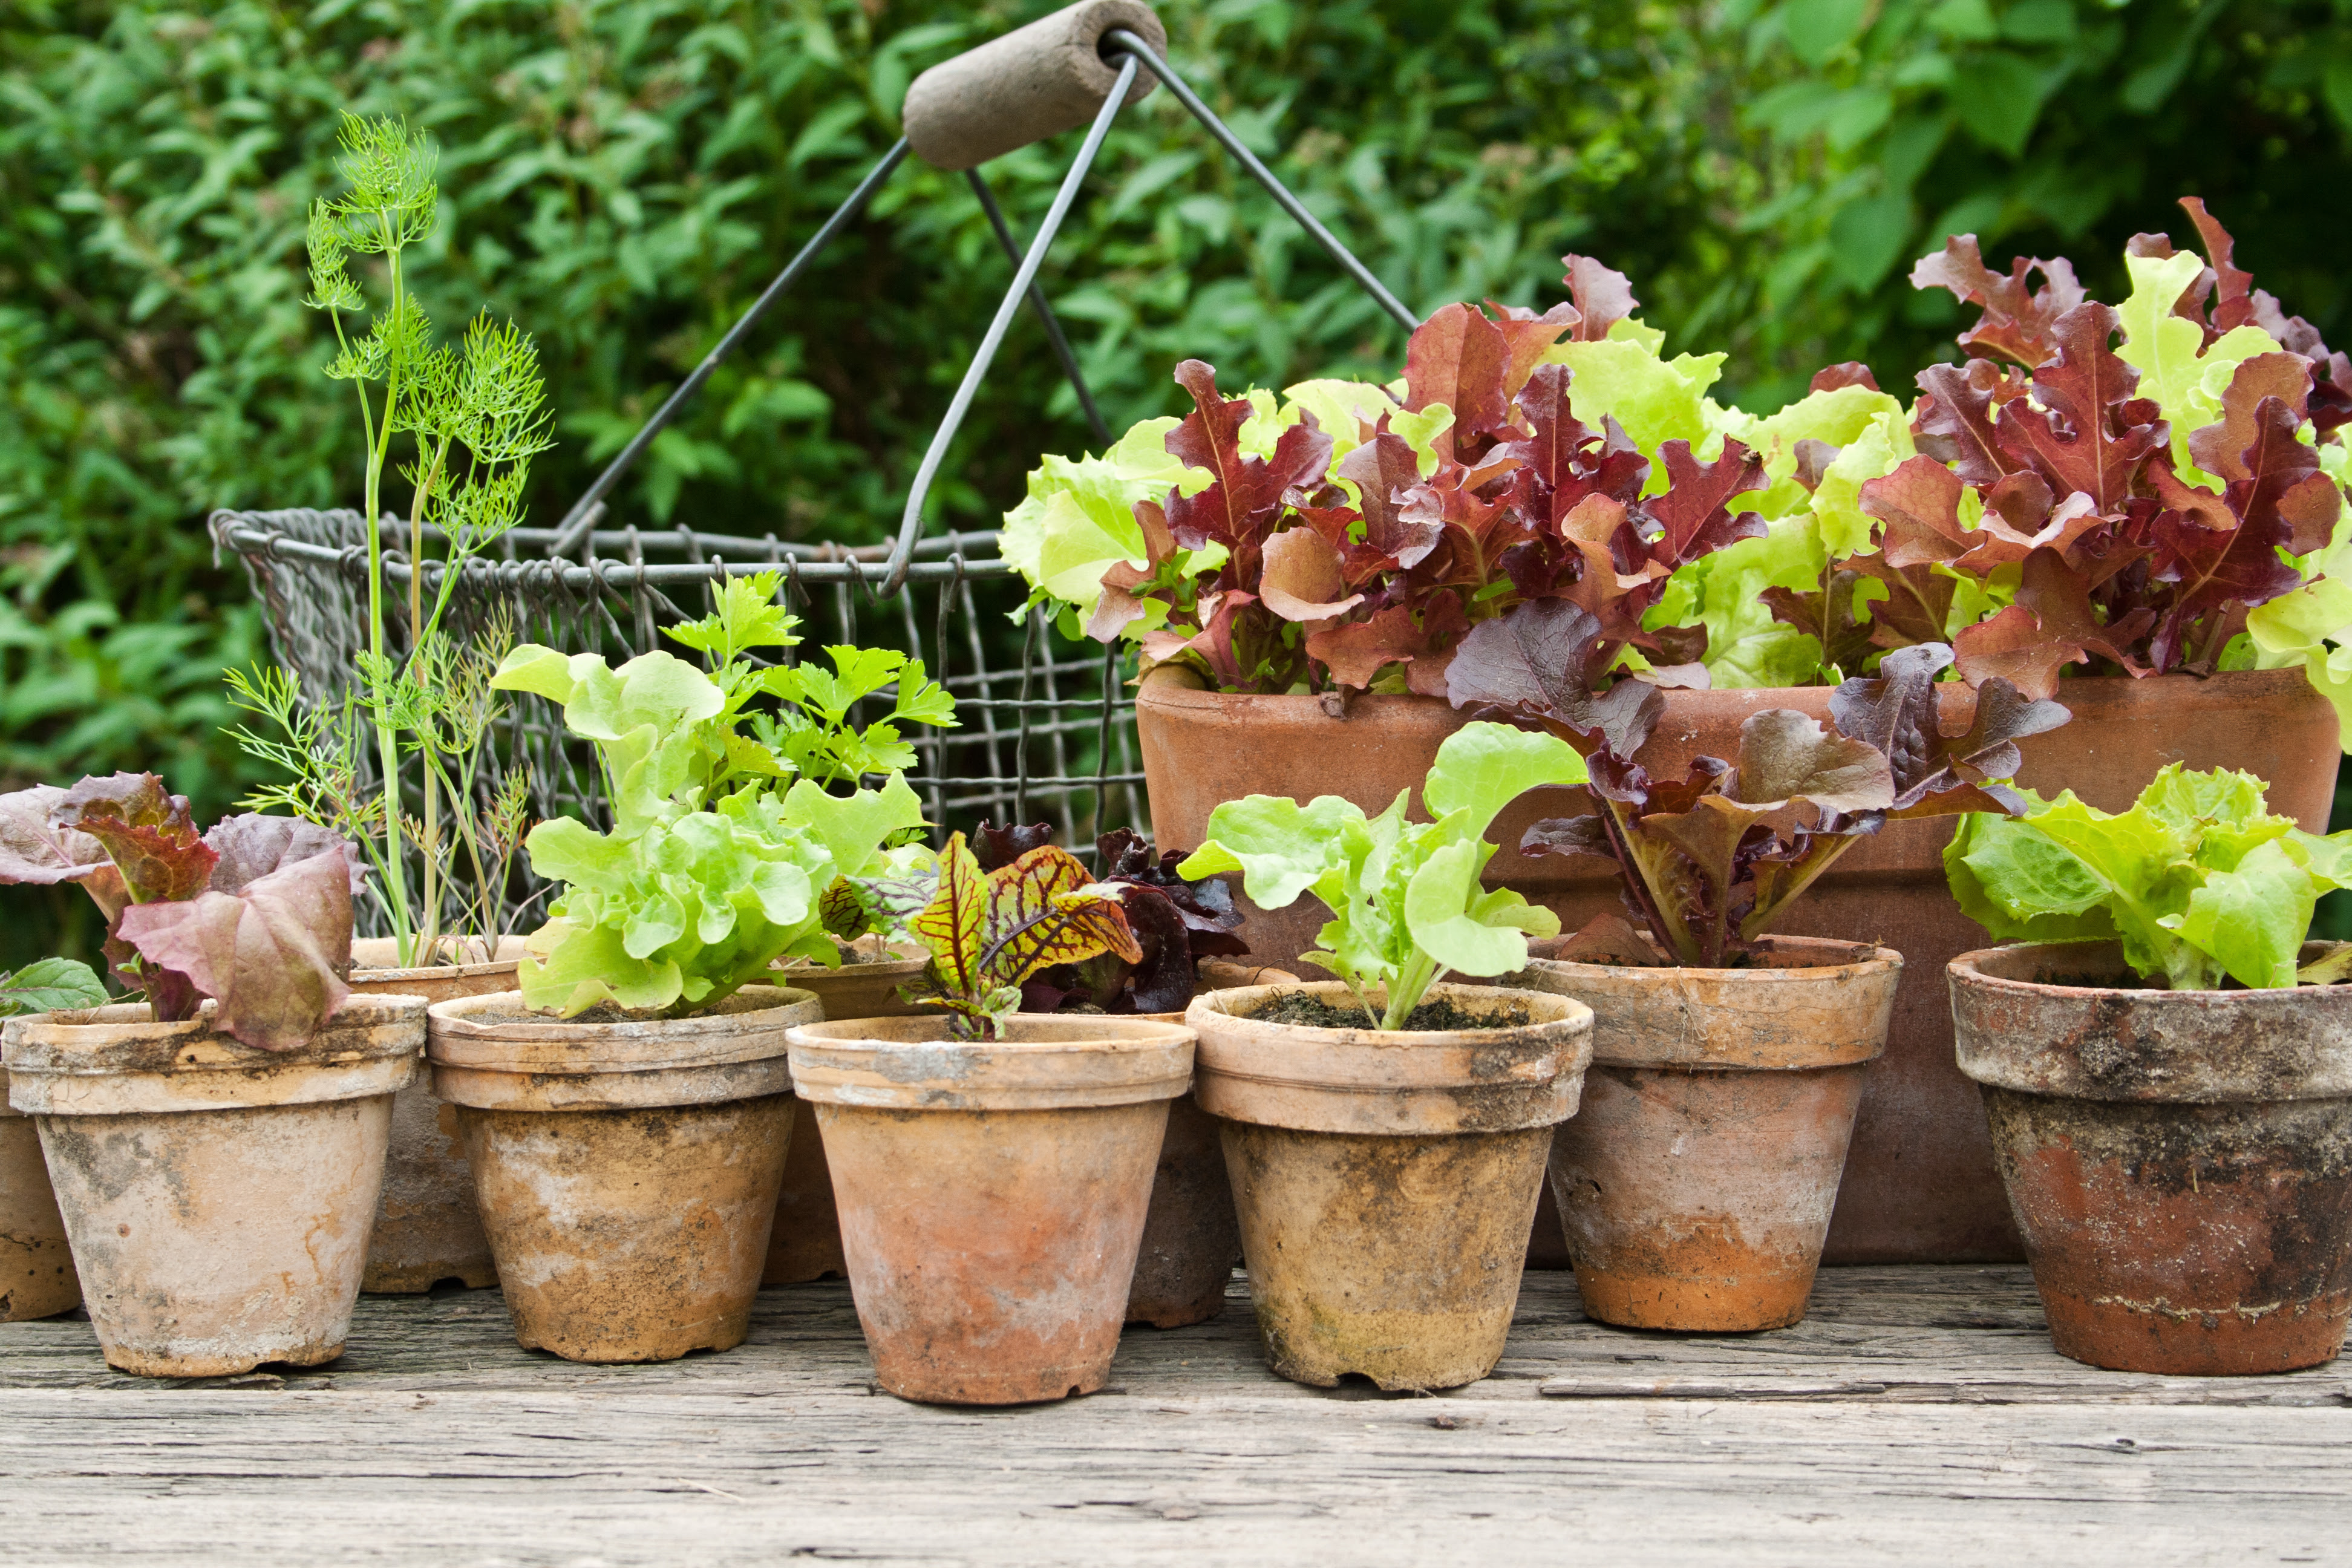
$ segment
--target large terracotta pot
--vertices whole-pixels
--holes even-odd
[[[760,1283],[765,1286],[806,1282],[846,1274],[835,1203],[819,1122],[813,1106],[799,1101],[769,1249]],[[818,997],[827,1020],[915,1016],[925,1011],[899,995],[899,990],[919,977],[927,960],[908,957],[892,962],[845,965],[831,969],[801,962],[777,965],[781,979]]]
[[[1432,986],[1429,1001],[1451,1001],[1484,1026],[1414,1032],[1292,1025],[1252,1016],[1298,993],[1353,1010],[1354,994],[1338,982],[1220,991],[1195,999],[1186,1016],[1200,1037],[1195,1097],[1219,1121],[1257,1319],[1270,1367],[1283,1377],[1327,1388],[1356,1373],[1388,1390],[1450,1389],[1491,1373],[1505,1347],[1553,1127],[1574,1113],[1591,1045],[1592,1010],[1570,997],[1496,987]]]
[[[1644,1329],[1732,1333],[1788,1327],[1804,1317],[1866,1077],[1884,1047],[1903,960],[1889,950],[1790,937],[1771,941],[1748,968],[1694,969],[1537,961],[1511,983],[1576,997],[1594,1009],[1593,1052],[1580,1113],[1556,1132],[1549,1174],[1585,1311],[1599,1321]]]
[[[342,1354],[384,1168],[394,1095],[416,1071],[425,1007],[413,997],[352,996],[299,1048],[260,1052],[214,1030],[208,1018],[158,1025],[143,1002],[9,1019],[4,1037],[12,1105],[36,1119],[96,1335],[110,1366],[147,1376],[234,1375],[266,1363],[319,1365]]]
[[[1949,898],[1939,857],[1952,824],[1936,819],[1895,824],[1847,855],[1791,909],[1780,932],[1885,943],[1906,957],[1886,1052],[1864,1095],[1824,1257],[1828,1262],[2008,1261],[2023,1254],[1994,1169],[1981,1100],[1953,1063],[1950,1011],[1937,977],[1950,960],[1985,941]],[[1318,697],[1214,694],[1154,678],[1139,689],[1136,710],[1156,842],[1170,847],[1197,847],[1215,804],[1256,792],[1296,798],[1338,794],[1373,812],[1420,784],[1444,739],[1467,720],[1436,698],[1359,697],[1335,717]],[[2021,783],[2047,793],[2068,787],[2101,809],[2125,810],[2165,763],[2248,769],[2270,782],[2269,803],[2314,831],[2326,831],[2339,754],[2336,712],[2296,669],[2190,678],[2064,679],[2058,693],[2075,716],[2066,727],[2025,741]],[[1599,860],[1520,857],[1516,845],[1533,820],[1589,810],[1582,791],[1539,791],[1503,812],[1490,836],[1501,847],[1486,876],[1559,911],[1569,928],[1617,905],[1614,873]],[[1640,759],[1651,771],[1680,773],[1695,755],[1733,755],[1740,722],[1758,710],[1787,707],[1826,719],[1828,689],[1665,692],[1666,714]],[[1305,897],[1285,911],[1252,911],[1242,933],[1264,961],[1281,963],[1309,945],[1324,914]],[[1966,703],[1965,688],[1948,685],[1947,702]]]
[[[905,1399],[992,1405],[1056,1399],[1102,1387],[1118,1344],[1170,1101],[1187,1089],[1192,1068],[1192,1031],[1178,1025],[1091,1016],[1015,1015],[998,1041],[951,1041],[943,1016],[805,1025],[791,1031],[791,1064],[798,1092],[815,1104],[825,1131],[853,1296],[880,1385]]]
[[[496,1271],[479,1219],[454,1110],[433,1093],[428,1074],[421,1073],[395,1097],[389,1157],[362,1288],[365,1294],[419,1294],[449,1279],[477,1289],[496,1285]],[[512,990],[525,939],[508,935],[487,961],[400,967],[394,938],[354,940],[350,986],[357,994],[416,995],[430,1003]]]
[[[519,992],[463,998],[432,1006],[429,1047],[436,1093],[456,1107],[478,1204],[519,1343],[577,1361],[604,1363],[672,1360],[698,1349],[726,1350],[743,1342],[768,1247],[793,1117],[785,1031],[823,1016],[808,992],[746,985],[709,1013],[678,1018],[562,1020],[528,1011]]]
[[[2336,1356],[2352,1314],[2352,984],[2257,991],[2171,991],[2140,988],[2114,943],[2013,946],[1963,954],[1948,968],[1961,1069],[1983,1087],[2000,1168],[2024,1237],[2056,1350],[2094,1365],[2157,1374],[2243,1375],[2315,1366]]]
[[[5,1104],[5,1073],[0,1071],[0,1322],[37,1320],[69,1310],[80,1302],[80,1292],[65,1229],[42,1153],[36,1122]]]

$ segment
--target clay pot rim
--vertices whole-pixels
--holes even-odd
[[[1173,1100],[1192,1088],[1196,1035],[1189,1026],[1106,1015],[1013,1015],[1007,1026],[1024,1034],[1045,1033],[1056,1038],[945,1039],[946,1016],[934,1014],[808,1023],[788,1030],[795,1092],[812,1102],[871,1110],[975,1111],[1055,1110]]]
[[[2063,675],[2058,697],[2063,702],[2069,689],[2087,698],[2114,700],[2143,688],[2172,693],[2172,701],[2187,691],[2214,691],[2217,700],[2242,701],[2250,686],[2308,685],[2307,679],[2299,668],[2265,670],[2229,670],[2200,677],[2181,670],[2148,677]],[[1322,694],[1264,693],[1214,690],[1186,682],[1178,675],[1154,679],[1160,670],[1181,667],[1159,666],[1146,675],[1137,690],[1137,706],[1200,710],[1274,705],[1273,711],[1328,715]],[[1680,706],[1698,709],[1721,708],[1732,710],[1796,705],[1804,700],[1823,701],[1833,685],[1798,687],[1661,689]],[[1444,698],[1417,694],[1354,692],[1347,699],[1346,718],[1366,713],[1458,712]]]
[[[427,1055],[436,1066],[475,1073],[582,1079],[702,1068],[782,1058],[786,1055],[785,1034],[793,1025],[823,1017],[821,999],[800,988],[753,984],[741,987],[720,1004],[720,1010],[678,1017],[595,1021],[561,1020],[534,1013],[515,1014],[521,1005],[520,992],[488,993],[436,1003],[428,1011]]]
[[[1947,969],[1953,982],[2046,1002],[2117,997],[2141,1007],[2174,1002],[2273,1008],[2322,1005],[2321,998],[2336,997],[2337,1005],[2352,1005],[2352,982],[2266,989],[2183,989],[2135,985],[2074,985],[2014,979],[1985,969],[1984,961],[2001,958],[2016,960],[2032,953],[2074,952],[2102,956],[2120,949],[2119,942],[2017,942],[1973,950],[1952,960]],[[2305,963],[2352,943],[2308,940],[2298,949],[2298,960]]]
[[[1542,967],[1557,973],[1587,973],[1616,980],[1633,980],[1674,974],[1688,974],[1740,985],[1817,984],[1845,974],[1878,973],[1903,968],[1904,960],[1899,951],[1876,943],[1845,942],[1830,938],[1780,937],[1765,940],[1792,946],[1843,948],[1850,952],[1866,950],[1871,956],[1843,963],[1712,967],[1677,964],[1643,965],[1605,964],[1555,958],[1531,958],[1529,971]]]
[[[943,1012],[867,1019],[830,1019],[795,1026],[790,1030],[795,1043],[833,1047],[866,1045],[878,1049],[946,1048],[1015,1055],[1093,1050],[1141,1049],[1163,1044],[1174,1037],[1191,1038],[1196,1032],[1179,1022],[1184,1015],[1043,1014],[1015,1013],[1008,1023],[1024,1031],[1044,1026],[1061,1026],[1074,1031],[1066,1038],[960,1040],[928,1034],[930,1029],[945,1030],[949,1021]],[[900,1039],[879,1034],[855,1032],[895,1026],[924,1028],[924,1037]],[[1108,1030],[1099,1039],[1075,1031],[1082,1028]]]
[[[1396,1048],[1460,1045],[1486,1046],[1541,1026],[1591,1021],[1591,1009],[1580,1000],[1558,994],[1505,985],[1471,985],[1442,981],[1431,986],[1423,1000],[1450,999],[1461,1004],[1502,997],[1572,1009],[1555,1018],[1532,1017],[1528,1024],[1480,1028],[1437,1030],[1379,1030],[1370,1026],[1333,1026],[1280,1023],[1234,1012],[1222,999],[1246,996],[1253,1000],[1302,990],[1345,1004],[1355,1001],[1355,994],[1342,981],[1298,981],[1295,983],[1231,988],[1197,994],[1184,1016],[1202,1008],[1226,1021],[1223,1026],[1279,1032],[1281,1037],[1304,1044]],[[1385,987],[1374,987],[1369,994],[1376,1001],[1385,997]]]
[[[394,942],[391,938],[354,938],[354,965],[348,977],[352,983],[377,985],[405,981],[460,979],[516,971],[522,954],[504,959],[492,958],[476,963],[457,963],[441,964],[379,967],[359,964],[355,956],[361,945]],[[526,938],[511,931],[499,939],[493,951],[505,948],[510,943],[520,945]],[[441,943],[470,945],[478,939],[448,936],[439,939]]]
[[[1255,1006],[1260,999],[1304,990],[1349,1004],[1354,994],[1339,981],[1241,988],[1197,996],[1187,1016],[1200,1035],[1194,1094],[1202,1109],[1224,1119],[1306,1131],[1412,1136],[1497,1132],[1556,1124],[1575,1113],[1593,1047],[1594,1013],[1583,1001],[1554,993],[1443,983],[1430,989],[1429,997],[1497,1009],[1515,1001],[1528,1005],[1531,1022],[1489,1028],[1406,1032],[1277,1023],[1238,1016],[1230,1005]]]
[[[159,1025],[146,1018],[146,1003],[121,1004],[68,1013],[31,1015],[8,1020],[4,1032],[6,1094],[18,1110],[40,1116],[95,1116],[280,1108],[391,1095],[415,1079],[420,1067],[424,1005],[420,997],[352,994],[310,1040],[289,1051],[267,1051],[245,1045],[212,1026],[212,1003],[199,1018]]]
[[[247,1046],[214,1027],[217,1004],[207,998],[196,1018],[165,1023],[153,1022],[147,1002],[111,1003],[95,1008],[61,1010],[11,1017],[0,1028],[8,1067],[21,1071],[20,1052],[26,1047],[50,1052],[82,1052],[128,1045],[172,1047],[208,1040],[244,1062],[265,1067],[275,1063],[345,1061],[405,1054],[411,1050],[341,1048],[321,1053],[312,1041],[287,1051],[269,1051]],[[319,1038],[421,1019],[426,1011],[424,999],[394,994],[352,992],[322,1023]],[[98,1068],[102,1071],[164,1071],[185,1066],[174,1062],[152,1068]],[[215,1060],[202,1065],[214,1070],[226,1064]]]

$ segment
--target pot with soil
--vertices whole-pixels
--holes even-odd
[[[2246,773],[2164,769],[2128,812],[2110,816],[2063,796],[2015,820],[1971,818],[1951,847],[1948,871],[1958,901],[1998,937],[2042,939],[1963,955],[1948,968],[1959,1067],[1982,1088],[2002,1177],[2026,1245],[2057,1350],[2095,1365],[2168,1374],[2242,1374],[2314,1366],[2336,1355],[2352,1307],[2352,945],[2303,942],[2317,896],[2352,881],[2352,833],[2312,838],[2265,809],[2261,781]]]
[[[1445,973],[1496,977],[1526,968],[1529,937],[1557,934],[1557,920],[1511,893],[1482,890],[1478,875],[1496,850],[1484,837],[1498,812],[1527,789],[1584,779],[1584,762],[1557,736],[1476,722],[1443,742],[1419,790],[1435,822],[1407,824],[1403,794],[1375,817],[1343,799],[1253,796],[1217,806],[1202,848],[1177,868],[1192,879],[1236,871],[1258,905],[1281,909],[1309,889],[1331,915],[1311,962],[1339,976],[1334,982],[1225,990],[1194,999],[1186,1019],[1201,1035],[1196,1099],[1220,1126],[1256,1311],[1271,1366],[1283,1376],[1328,1387],[1353,1373],[1389,1389],[1452,1388],[1486,1375],[1504,1350],[1553,1127],[1573,1114],[1591,1047],[1591,1010],[1577,1000],[1510,988],[1444,984]]]
[[[4,1033],[12,1105],[37,1123],[91,1320],[109,1365],[146,1376],[194,1377],[239,1373],[268,1362],[315,1366],[342,1354],[383,1173],[394,1097],[416,1070],[425,1005],[415,998],[352,996],[298,1047],[263,1052],[216,1029],[211,1005],[195,1020],[157,1024],[144,1003],[10,1019]]]
[[[628,1016],[610,1006],[560,1019],[530,1009],[520,992],[461,998],[432,1006],[428,1048],[436,1094],[454,1107],[499,1281],[520,1344],[581,1362],[669,1361],[698,1349],[725,1350],[742,1342],[765,1259],[794,1115],[785,1037],[791,1026],[822,1018],[822,1005],[806,991],[746,984],[709,1011],[681,1017]]]
[[[1401,1027],[1372,1029],[1350,987],[1338,982],[1216,992],[1197,1000],[1186,1016],[1200,1037],[1196,1098],[1219,1121],[1257,1318],[1271,1369],[1292,1380],[1327,1388],[1355,1373],[1388,1390],[1452,1388],[1486,1377],[1503,1353],[1553,1127],[1575,1114],[1591,1039],[1591,1010],[1570,997],[1498,987],[1435,984]]]
[[[1960,1068],[1982,1088],[2002,1177],[2026,1245],[2056,1350],[2092,1365],[2160,1374],[2240,1375],[2318,1365],[2337,1355],[2352,1310],[2352,987],[2177,992],[2147,987],[2112,943],[2017,946],[1967,953],[1948,966]],[[2306,962],[2330,951],[2311,943]]]
[[[42,1154],[37,1124],[27,1116],[0,1102],[0,1323],[56,1316],[79,1304],[81,1297],[65,1227]],[[5,1101],[5,1074],[0,1073],[0,1101]]]
[[[497,1284],[495,1269],[478,1213],[454,1110],[432,1093],[429,1073],[421,1070],[395,1098],[387,1168],[362,1284],[364,1293],[415,1294],[451,1279],[477,1289]],[[428,1003],[514,989],[517,963],[526,952],[522,937],[507,936],[487,956],[472,940],[449,939],[444,945],[451,963],[401,967],[393,938],[355,939],[349,985],[357,994],[416,995]]]
[[[1000,1019],[994,1039],[952,1039],[944,1015],[805,1025],[792,1030],[792,1072],[825,1134],[852,1290],[880,1385],[903,1398],[934,1403],[996,1405],[1057,1399],[1102,1387],[1117,1346],[1170,1102],[1187,1089],[1192,1075],[1192,1031],[1151,1020],[1015,1014]]]
[[[1894,952],[1798,937],[1759,942],[1742,968],[1662,968],[1654,950],[1638,965],[1535,960],[1516,984],[1580,998],[1594,1010],[1594,1047],[1580,1113],[1555,1135],[1549,1175],[1586,1313],[1598,1321],[1629,1328],[1734,1332],[1787,1327],[1804,1316],[1866,1076],[1883,1049],[1903,961]]]
[[[763,1286],[800,1283],[846,1274],[831,1180],[817,1118],[811,1104],[798,1102],[772,1238],[761,1281]],[[920,1011],[899,994],[919,980],[926,962],[919,949],[884,947],[862,937],[873,951],[862,952],[850,943],[837,969],[797,959],[776,965],[781,979],[817,996],[826,1019],[907,1016]]]
[[[2023,1255],[1993,1163],[1980,1097],[1953,1065],[1950,1006],[1937,980],[1947,963],[1985,940],[1945,889],[1940,858],[1948,822],[1895,822],[1825,874],[1780,930],[1789,935],[1884,941],[1907,955],[1885,1056],[1874,1068],[1859,1114],[1825,1255],[1832,1263],[2011,1260]],[[1138,690],[1137,721],[1155,839],[1170,846],[1199,845],[1215,805],[1253,793],[1307,799],[1331,794],[1378,812],[1423,774],[1441,742],[1467,721],[1442,698],[1356,695],[1349,700],[1195,689],[1181,668],[1160,666]],[[2340,750],[2336,710],[2296,669],[2153,678],[2066,678],[2056,695],[2074,716],[2064,727],[2021,740],[2017,782],[2046,795],[2069,787],[2095,805],[2120,810],[2162,763],[2243,767],[2272,782],[2273,805],[2314,833],[2326,830]],[[1582,790],[1528,795],[1503,814],[1493,835],[1502,846],[1485,879],[1553,910],[1569,931],[1618,907],[1614,879],[1594,863],[1528,857],[1516,847],[1533,821],[1593,809]],[[1778,708],[1827,719],[1831,688],[1664,690],[1664,713],[1637,760],[1655,776],[1681,777],[1697,755],[1728,755],[1748,716]],[[1316,911],[1265,911],[1244,902],[1248,940],[1261,961],[1283,965],[1314,944]],[[1968,688],[1947,682],[1939,691],[1948,727],[1964,729]]]

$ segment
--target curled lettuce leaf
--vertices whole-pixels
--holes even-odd
[[[1961,909],[1997,942],[2119,941],[2126,962],[2140,975],[2177,989],[2219,990],[2226,977],[2250,988],[2284,988],[2297,983],[2297,957],[2319,896],[2352,880],[2352,832],[2318,837],[2265,809],[2265,783],[2252,774],[2226,770],[2190,773],[2176,763],[2160,771],[2128,812],[2109,815],[2065,792],[2048,801],[2023,790],[2023,816],[1969,817],[1943,852],[1948,880]]]

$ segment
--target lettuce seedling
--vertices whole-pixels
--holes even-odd
[[[1350,987],[1376,1029],[1402,1029],[1432,985],[1450,972],[1488,977],[1525,967],[1528,935],[1557,935],[1558,917],[1507,889],[1484,889],[1478,879],[1497,847],[1483,838],[1497,813],[1528,789],[1585,783],[1586,762],[1561,739],[1496,723],[1473,722],[1446,739],[1424,781],[1421,797],[1433,822],[1407,822],[1407,790],[1377,817],[1339,796],[1319,796],[1304,805],[1289,798],[1256,795],[1219,805],[1210,816],[1207,843],[1175,868],[1188,879],[1239,871],[1246,895],[1264,909],[1281,909],[1310,891],[1332,914],[1305,960],[1330,971]],[[1386,1011],[1373,1007],[1370,993],[1386,987]]]
[[[1998,678],[1978,689],[1972,721],[1958,734],[1941,727],[1936,675],[1952,661],[1949,648],[1935,644],[1890,652],[1876,677],[1848,679],[1830,697],[1832,728],[1785,708],[1752,714],[1743,724],[1736,758],[1697,757],[1682,779],[1654,779],[1633,760],[1664,711],[1664,697],[1648,683],[1622,679],[1596,697],[1589,678],[1602,628],[1575,606],[1560,605],[1539,619],[1469,639],[1449,675],[1457,702],[1536,722],[1589,754],[1597,813],[1536,823],[1521,839],[1522,853],[1596,856],[1617,863],[1625,905],[1669,963],[1719,968],[1748,950],[1843,854],[1890,820],[2021,807],[2021,798],[2004,784],[2021,763],[2015,741],[2062,725],[2070,715],[2055,701],[2028,700]],[[1587,928],[1578,946],[1604,947],[1631,962],[1643,956],[1612,914]]]
[[[69,790],[42,784],[0,796],[0,882],[41,885],[80,883],[108,917],[107,955],[128,983],[143,990],[157,1023],[194,1019],[206,998],[215,1002],[215,1026],[248,1046],[266,1050],[297,1049],[342,1002],[361,861],[351,843],[316,824],[287,817],[239,815],[199,834],[185,797],[171,795],[154,774],[85,778]]]
[[[917,1002],[947,1011],[952,1038],[998,1038],[1005,1021],[1021,1007],[1023,984],[1050,966],[1080,963],[1106,952],[1135,963],[1143,957],[1117,892],[1094,885],[1083,864],[1052,845],[1035,847],[992,871],[984,871],[961,833],[956,833],[939,856],[937,882],[929,900],[909,923],[912,935],[930,952]]]
[[[2345,979],[2341,954],[2299,972],[2296,960],[2320,894],[2352,884],[2352,831],[2321,837],[2265,809],[2263,781],[2243,772],[2190,772],[2175,763],[2160,771],[2127,812],[2111,815],[2084,805],[2070,790],[2047,802],[2028,793],[2021,816],[1971,816],[1943,852],[1948,878],[1963,911],[2000,942],[2118,941],[2126,963],[2143,978],[2179,990],[2218,990],[2230,979],[2248,988],[2279,988]]]
[[[919,797],[895,773],[884,788],[840,798],[800,779],[782,796],[748,789],[725,796],[712,809],[689,812],[627,832],[599,834],[568,817],[541,823],[525,842],[535,874],[566,884],[519,968],[519,985],[529,1005],[571,1016],[601,1004],[678,1016],[709,1009],[744,985],[762,979],[776,958],[793,955],[831,967],[840,957],[820,915],[819,894],[844,876],[869,876],[893,868],[889,840],[924,824]]]

